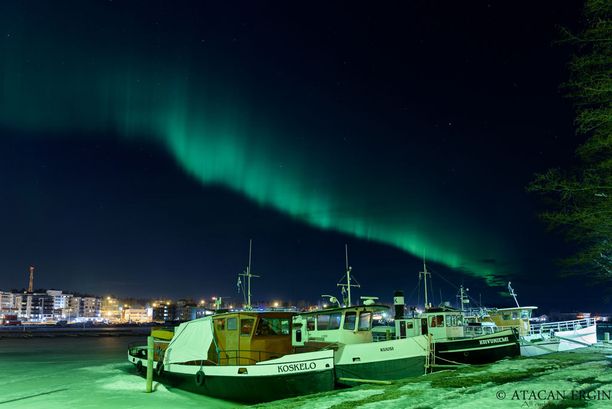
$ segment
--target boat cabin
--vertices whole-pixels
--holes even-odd
[[[395,334],[397,338],[407,338],[419,335],[426,335],[431,334],[433,340],[452,339],[464,337],[463,317],[460,311],[438,308],[433,308],[426,311],[415,317],[405,318],[395,320]]]
[[[532,313],[538,307],[532,306],[528,306],[526,307],[517,307],[493,309],[488,311],[488,316],[482,321],[488,321],[492,322],[499,327],[508,327],[517,328],[519,331],[519,335],[525,335],[529,334],[531,328],[530,324],[530,320]]]
[[[291,337],[291,320],[294,313],[271,311],[262,312],[250,311],[242,311],[219,314],[213,317],[214,341],[209,350],[208,359],[214,365],[247,365],[271,359],[277,358],[292,352]]]
[[[372,321],[374,314],[389,310],[387,306],[379,305],[359,306],[332,308],[303,313],[293,316],[292,343],[294,347],[322,347],[334,344],[354,344],[372,342]]]

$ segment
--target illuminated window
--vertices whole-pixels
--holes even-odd
[[[369,312],[362,312],[360,314],[358,328],[359,331],[366,331],[370,330],[371,326],[371,322],[372,314]]]
[[[355,330],[356,314],[355,312],[346,312],[345,315],[345,319],[344,323],[343,328],[347,330]]]
[[[341,317],[341,313],[334,313],[330,315],[329,327],[327,328],[330,330],[335,330],[340,328]]]
[[[261,318],[258,323],[258,325],[255,334],[257,336],[264,336],[287,335],[290,333],[290,327],[288,319],[279,319]]]
[[[217,320],[216,321],[216,326],[218,330],[224,330],[225,328],[225,319],[219,319]]]
[[[307,318],[307,330],[310,331],[314,331],[315,329],[315,318],[311,316]]]
[[[431,322],[430,326],[433,327],[444,327],[444,316],[442,315],[436,315],[431,318]]]
[[[330,317],[330,315],[326,314],[322,315],[318,315],[317,318],[317,330],[325,330],[329,329]]]
[[[240,335],[243,336],[248,336],[251,334],[254,322],[254,319],[241,319],[241,326]]]
[[[236,330],[237,328],[237,318],[228,318],[227,321],[227,329],[230,330]]]

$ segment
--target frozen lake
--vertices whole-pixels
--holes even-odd
[[[442,372],[396,382],[387,386],[364,386],[259,405],[268,409],[350,409],[358,407],[364,409],[411,408],[418,409],[509,408],[554,408],[584,407],[597,409],[612,407],[612,400],[606,399],[605,390],[612,394],[612,345],[605,348],[592,348],[528,359],[522,358],[499,362],[491,365]],[[33,409],[98,408],[141,408],[145,409],[206,408],[234,408],[240,406],[234,403],[217,400],[154,383],[156,391],[151,394],[145,394],[145,379],[135,375],[134,367],[126,361],[127,343],[145,338],[124,337],[0,339],[0,409],[19,408]],[[571,391],[586,391],[592,399],[571,399]],[[549,398],[552,391],[557,399],[529,399],[532,392],[539,393],[539,397]],[[557,392],[566,394],[562,400]]]
[[[145,393],[145,379],[135,375],[135,369],[127,360],[127,344],[137,340],[146,343],[146,337],[76,337],[62,338],[0,339],[0,409],[18,408],[22,409],[111,408],[131,408],[156,409],[185,408],[233,408],[239,405],[175,389],[171,390],[160,384],[156,384],[156,392],[149,394]]]

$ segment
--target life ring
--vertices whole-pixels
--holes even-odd
[[[156,373],[158,377],[161,377],[163,375],[164,371],[164,366],[162,362],[158,362],[156,368]]]
[[[197,372],[195,378],[195,382],[197,386],[201,386],[204,385],[205,381],[205,373],[201,370]]]
[[[142,361],[139,360],[136,364],[136,369],[139,374],[141,374],[143,371],[143,366]]]

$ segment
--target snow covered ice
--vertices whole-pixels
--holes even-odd
[[[531,358],[519,358],[479,367],[468,367],[453,371],[444,371],[396,382],[390,385],[364,385],[359,387],[261,404],[258,408],[275,409],[337,409],[360,408],[364,409],[403,408],[426,409],[503,408],[584,407],[597,409],[612,407],[612,401],[604,399],[578,400],[546,400],[512,399],[514,394],[535,391],[612,391],[612,346],[583,349]],[[127,344],[135,339],[123,337],[93,338],[75,337],[48,339],[0,339],[0,370],[3,376],[0,385],[0,409],[19,408],[34,409],[145,408],[149,409],[192,408],[234,408],[242,405],[214,399],[154,383],[155,393],[145,394],[145,380],[135,374],[135,369],[126,359]]]

